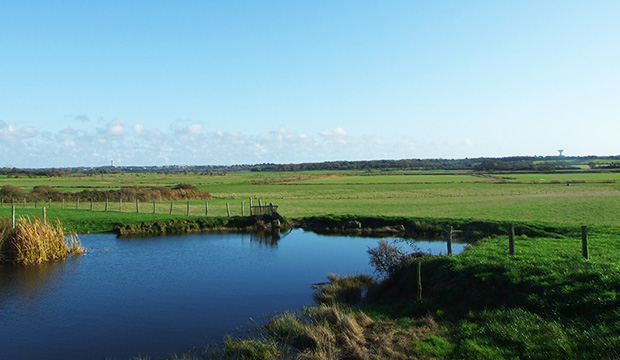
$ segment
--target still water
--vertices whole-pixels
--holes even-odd
[[[328,273],[347,274],[372,273],[366,250],[377,245],[379,239],[367,238],[323,236],[295,229],[277,241],[254,234],[209,234],[142,238],[117,238],[113,235],[81,235],[80,240],[89,253],[66,261],[29,267],[0,267],[0,359],[128,359],[141,354],[159,358],[172,353],[182,353],[205,344],[220,342],[225,334],[243,335],[275,314],[313,304],[311,284],[325,281]],[[418,242],[418,249],[435,253],[445,252],[445,242]],[[461,251],[465,244],[454,244],[455,254]]]

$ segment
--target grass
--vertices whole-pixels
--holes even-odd
[[[209,217],[227,217],[226,206],[228,202],[233,217],[241,215],[241,202],[245,201],[247,215],[250,198],[278,205],[280,213],[288,218],[306,218],[328,223],[352,221],[390,226],[403,224],[408,229],[417,227],[431,233],[448,224],[460,230],[478,230],[480,234],[495,234],[480,240],[459,256],[422,258],[423,301],[415,302],[416,266],[402,268],[370,291],[366,303],[350,305],[363,291],[350,279],[330,278],[332,284],[317,294],[317,300],[326,303],[273,319],[254,339],[226,339],[220,357],[250,359],[283,357],[305,359],[350,358],[493,359],[620,358],[620,268],[617,260],[620,256],[620,224],[616,214],[620,213],[620,172],[584,172],[475,174],[471,172],[447,172],[393,171],[368,173],[351,171],[334,172],[314,171],[292,173],[236,172],[214,176],[187,174],[122,174],[63,178],[1,179],[0,185],[11,184],[28,191],[37,185],[45,184],[64,191],[77,191],[90,187],[111,189],[134,185],[159,186],[189,183],[215,196],[209,203]],[[142,204],[139,214],[132,202],[104,213],[102,203],[95,203],[93,212],[85,201],[78,210],[54,203],[47,216],[61,219],[66,229],[82,232],[110,231],[120,226],[185,219],[187,202],[174,202],[174,214],[169,214],[170,202],[157,202],[155,215],[150,204]],[[591,260],[582,259],[579,230],[580,225],[589,225]],[[516,256],[508,256],[507,223],[517,223]],[[26,208],[18,207],[18,213],[35,218],[40,216],[42,204],[27,204]],[[204,218],[205,204],[201,201],[190,202],[190,217]],[[4,203],[0,216],[8,216],[11,212]]]
[[[173,186],[179,183],[188,183],[212,194],[214,198],[208,201],[209,216],[227,216],[227,203],[232,217],[241,215],[243,205],[245,214],[249,215],[250,197],[255,205],[260,201],[277,204],[280,213],[289,218],[330,215],[391,216],[517,222],[533,222],[554,225],[578,226],[584,224],[591,225],[620,226],[615,214],[620,213],[620,173],[612,172],[591,173],[499,174],[447,173],[412,172],[410,176],[403,172],[309,172],[294,173],[230,172],[225,175],[212,176],[192,174],[119,174],[100,176],[75,176],[64,178],[6,178],[0,180],[0,185],[14,185],[30,192],[35,185],[48,185],[63,191],[79,191],[85,189],[115,189],[125,186]],[[16,200],[17,214],[40,217],[42,206],[62,220],[68,230],[80,232],[112,231],[120,224],[133,224],[161,219],[183,218],[187,212],[187,201],[174,201],[172,216],[169,201],[156,201],[154,216],[152,202],[140,202],[140,215],[136,214],[136,202],[109,203],[108,213],[104,212],[106,203],[94,202],[91,215],[89,199],[82,199],[79,205],[79,214],[75,211],[78,204],[55,202],[36,203],[25,204]],[[206,201],[190,201],[190,217],[205,217]],[[9,205],[5,202],[0,209],[0,216],[10,216]],[[570,186],[566,186],[566,181],[574,181]]]
[[[28,265],[37,264],[50,261],[62,260],[66,258],[70,255],[77,255],[83,253],[79,240],[76,236],[69,236],[67,241],[60,222],[50,223],[37,219],[31,219],[27,217],[18,217],[16,221],[14,229],[10,219],[6,218],[0,221],[0,263],[9,263],[23,265]]]

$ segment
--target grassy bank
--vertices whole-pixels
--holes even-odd
[[[332,279],[333,286],[323,289],[317,298],[322,304],[295,314],[286,314],[274,319],[261,329],[263,343],[255,347],[245,339],[228,340],[225,347],[232,356],[249,359],[269,358],[324,359],[346,358],[355,359],[461,359],[465,358],[478,359],[615,359],[620,357],[620,270],[617,264],[620,248],[617,237],[598,232],[591,237],[591,260],[582,259],[579,239],[560,236],[552,238],[517,237],[515,256],[507,255],[507,237],[485,238],[457,257],[419,257],[371,288],[366,303],[354,303],[355,297],[350,296],[355,278]],[[422,301],[416,301],[417,283],[417,261],[422,261]],[[368,281],[362,281],[360,286],[368,286]],[[272,352],[263,352],[267,346]]]

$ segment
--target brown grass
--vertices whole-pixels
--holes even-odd
[[[65,259],[70,255],[77,255],[84,252],[79,240],[76,235],[70,235],[67,242],[61,223],[57,220],[54,224],[36,218],[31,220],[29,217],[18,217],[16,221],[14,229],[10,219],[4,219],[0,220],[0,263],[10,263],[24,265],[38,264],[43,262],[61,260]]]

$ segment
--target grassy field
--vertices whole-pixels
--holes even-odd
[[[505,174],[482,175],[470,173],[422,172],[361,172],[296,172],[292,173],[256,172],[230,172],[225,175],[167,174],[118,174],[99,176],[12,178],[0,178],[0,186],[13,185],[30,192],[35,185],[49,185],[60,191],[76,192],[86,189],[116,189],[129,186],[173,186],[180,183],[188,183],[211,193],[215,198],[208,201],[209,216],[227,216],[227,203],[232,215],[249,214],[250,198],[255,206],[259,202],[278,204],[281,215],[290,218],[330,214],[341,215],[430,217],[441,218],[510,221],[526,221],[574,226],[585,225],[620,226],[616,213],[620,213],[620,173],[605,172],[597,173]],[[46,202],[24,204],[16,199],[18,213],[39,214],[33,208],[47,206],[50,216],[56,216],[70,225],[76,217],[88,222],[141,221],[142,217],[133,215],[137,211],[135,202],[109,203],[108,212],[122,212],[127,214],[120,218],[110,214],[102,214],[105,203],[93,203],[94,214],[76,214],[77,203],[53,203]],[[206,201],[191,201],[189,214],[193,216],[204,216],[206,212]],[[172,216],[185,216],[187,212],[187,201],[175,201]],[[160,201],[155,204],[155,212],[161,216],[170,214],[170,202]],[[153,218],[153,203],[140,203],[140,211],[147,221]],[[79,205],[79,211],[90,211],[90,199],[82,199]],[[8,208],[6,203],[0,210],[0,216],[8,216]],[[100,231],[106,229],[82,227],[80,231]]]
[[[443,223],[512,222],[531,225],[539,229],[572,229],[566,232],[535,237],[517,236],[515,257],[507,255],[507,236],[484,238],[456,257],[429,257],[422,260],[423,302],[415,302],[416,262],[402,268],[373,290],[373,297],[361,307],[348,304],[326,305],[307,309],[299,314],[286,314],[261,330],[261,339],[227,339],[224,344],[225,353],[216,350],[214,357],[258,359],[286,357],[304,359],[326,359],[342,357],[365,359],[402,358],[550,359],[579,358],[613,359],[620,357],[620,266],[620,241],[620,172],[594,172],[479,174],[468,172],[425,172],[415,171],[335,172],[316,171],[287,173],[263,172],[232,172],[214,175],[178,174],[124,174],[54,178],[0,178],[0,186],[13,185],[30,192],[35,185],[49,185],[58,190],[75,192],[85,189],[117,189],[127,186],[173,186],[186,182],[211,193],[215,198],[208,200],[209,216],[227,216],[227,203],[232,216],[241,215],[242,202],[248,215],[250,201],[276,204],[286,218],[333,215],[369,217],[389,216],[411,218],[441,219]],[[188,201],[175,201],[170,215],[170,201],[155,202],[141,203],[139,214],[135,202],[110,203],[107,213],[102,202],[92,204],[86,198],[79,203],[42,202],[37,204],[16,202],[16,213],[33,217],[42,216],[41,206],[47,206],[47,217],[60,219],[67,230],[81,232],[110,231],[122,225],[186,218]],[[590,233],[590,261],[581,257],[579,230],[580,225],[588,225]],[[189,201],[191,217],[205,217],[207,201]],[[5,202],[0,210],[0,217],[10,217],[10,206]],[[179,358],[211,358],[189,354]]]

